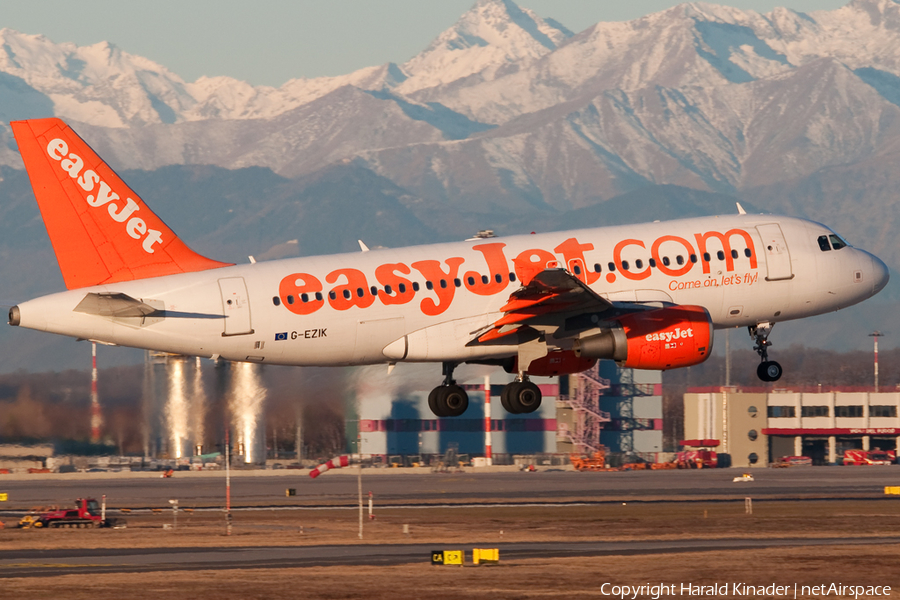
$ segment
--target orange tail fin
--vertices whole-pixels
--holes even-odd
[[[12,122],[11,124],[66,285],[68,289],[181,273],[201,271],[230,265],[203,257],[187,247],[80,137],[61,120],[49,118]]]

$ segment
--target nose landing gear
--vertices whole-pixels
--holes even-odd
[[[444,382],[430,392],[428,400],[429,407],[434,414],[439,417],[456,417],[462,415],[467,409],[469,403],[467,393],[453,379],[453,372],[457,364],[450,362],[444,362],[443,366]]]
[[[760,355],[761,362],[757,369],[757,374],[760,380],[767,382],[773,382],[779,380],[783,372],[781,365],[775,361],[768,361],[767,348],[773,344],[768,341],[768,336],[771,332],[773,324],[768,322],[763,322],[753,326],[748,327],[750,335],[754,338],[756,344],[753,349]]]

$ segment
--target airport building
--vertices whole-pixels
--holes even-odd
[[[684,439],[719,439],[718,452],[729,454],[734,467],[764,466],[786,456],[806,456],[812,458],[814,464],[839,464],[846,450],[900,450],[900,393],[860,391],[852,388],[839,388],[823,391],[818,388],[768,391],[761,389],[715,387],[692,389],[684,396]]]
[[[532,414],[511,415],[501,406],[500,395],[505,384],[512,380],[512,376],[498,369],[489,374],[490,396],[490,429],[491,457],[495,463],[511,463],[516,455],[549,455],[590,454],[604,445],[611,455],[622,455],[624,463],[640,459],[654,462],[662,450],[662,405],[661,376],[660,372],[619,369],[610,361],[600,361],[596,367],[583,373],[555,378],[531,378],[542,390],[543,400],[540,409]],[[383,457],[445,454],[451,446],[460,453],[475,457],[487,456],[485,429],[485,383],[469,378],[466,387],[469,397],[469,410],[460,418],[436,419],[427,405],[429,389],[399,392],[380,385],[357,391],[354,412],[346,422],[347,445],[350,452]]]
[[[431,389],[400,392],[376,389],[358,395],[355,409],[358,414],[349,417],[346,424],[348,448],[351,452],[387,458],[396,456],[444,455],[451,447],[459,454],[482,457],[486,455],[485,378],[479,383],[460,384],[468,390],[469,408],[462,417],[442,419],[435,418],[428,405],[428,395]],[[512,377],[497,369],[486,379],[490,389],[490,437],[492,458],[499,458],[498,462],[509,463],[513,455],[556,454],[556,407],[559,390],[558,382],[550,378],[532,378],[540,387],[543,397],[541,407],[534,413],[517,415],[506,412],[500,404],[500,395],[504,386]]]

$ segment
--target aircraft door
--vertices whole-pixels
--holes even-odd
[[[218,281],[222,297],[224,321],[224,329],[223,336],[232,336],[250,334],[254,333],[251,324],[251,318],[248,293],[244,279],[239,277],[219,279]]]
[[[780,226],[776,223],[760,225],[756,227],[761,237],[766,260],[767,273],[766,280],[771,281],[793,279],[793,274],[790,253]]]

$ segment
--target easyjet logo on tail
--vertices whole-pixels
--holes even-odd
[[[154,244],[162,243],[161,231],[149,229],[144,219],[137,215],[141,207],[131,198],[126,198],[124,205],[119,204],[120,198],[98,174],[91,169],[81,170],[85,167],[83,159],[75,153],[69,153],[67,144],[64,140],[57,138],[50,141],[47,146],[47,153],[51,158],[59,163],[61,168],[74,180],[81,189],[88,193],[85,200],[92,208],[101,208],[106,206],[110,218],[115,222],[122,223],[126,233],[135,240],[143,240],[141,249],[150,254],[154,253]]]

